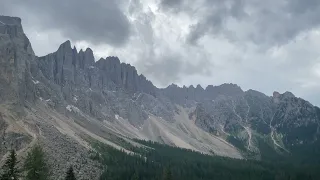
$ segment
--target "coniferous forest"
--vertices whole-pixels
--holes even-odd
[[[100,162],[103,166],[103,172],[99,180],[320,180],[320,168],[319,164],[308,165],[291,161],[267,161],[241,160],[207,155],[189,150],[164,145],[149,141],[135,140],[146,146],[138,147],[130,146],[131,153],[120,151],[102,143],[97,142],[93,142],[92,145],[95,149],[92,153],[92,159]],[[27,180],[50,180],[50,169],[47,162],[45,153],[38,144],[31,149],[23,163],[23,167],[19,168],[16,152],[11,149],[4,164],[1,168],[1,173],[0,180],[16,180],[20,179]],[[66,180],[76,180],[76,176],[71,165],[67,170],[64,176]]]
[[[50,170],[45,153],[40,145],[35,145],[30,151],[27,155],[27,156],[23,163],[22,167],[19,166],[19,160],[18,162],[16,151],[12,148],[8,153],[8,155],[3,165],[0,170],[1,175],[0,176],[0,180],[50,180]],[[65,176],[65,180],[76,180],[72,167],[70,167],[67,172]]]
[[[152,142],[138,141],[151,148],[131,148],[131,150],[137,154],[129,154],[114,149],[100,143],[95,143],[95,147],[98,153],[93,158],[102,162],[105,166],[104,172],[101,176],[100,180],[170,180],[243,180],[320,180],[320,168],[317,164],[309,165],[303,165],[299,164],[273,161],[274,162],[247,160],[239,160],[228,158],[205,155],[185,149],[177,148]]]

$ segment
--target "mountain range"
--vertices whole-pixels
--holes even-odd
[[[0,16],[0,129],[2,134],[0,152],[0,156],[4,157],[8,149],[13,147],[18,150],[18,155],[23,157],[34,144],[41,143],[45,150],[49,154],[55,178],[60,179],[63,170],[71,164],[75,164],[75,169],[82,179],[97,179],[102,170],[97,162],[89,158],[92,152],[91,141],[97,141],[128,153],[133,153],[127,146],[146,147],[134,139],[154,141],[176,147],[184,148],[210,155],[223,156],[240,159],[270,160],[291,159],[304,162],[319,162],[315,156],[320,154],[319,132],[320,116],[320,109],[307,101],[294,96],[291,92],[280,93],[276,92],[269,96],[254,90],[243,91],[240,87],[234,84],[224,84],[217,86],[210,85],[205,88],[198,86],[180,87],[174,84],[164,88],[158,88],[143,75],[139,75],[135,67],[120,61],[117,57],[108,57],[95,60],[92,49],[78,50],[72,46],[70,41],[63,42],[56,52],[40,57],[36,56],[29,41],[22,28],[21,19],[16,17]]]

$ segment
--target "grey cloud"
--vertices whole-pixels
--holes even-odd
[[[302,0],[293,0],[286,2],[288,3],[287,10],[289,12],[291,12],[295,14],[303,14],[307,12],[309,10],[313,11],[318,9],[317,8],[320,6],[320,1],[318,0],[310,0],[306,1]]]
[[[222,35],[233,41],[237,39],[233,35],[232,31],[229,30],[226,25],[227,18],[233,18],[239,21],[244,20],[242,19],[247,18],[247,14],[244,10],[244,5],[245,5],[243,0],[229,0],[225,1],[213,0],[205,0],[203,5],[202,11],[205,10],[204,15],[199,15],[198,10],[194,9],[191,11],[187,8],[189,10],[185,11],[193,16],[197,16],[199,20],[198,23],[190,26],[190,33],[187,38],[187,42],[192,44],[196,44],[198,40],[204,36],[209,34],[218,35]]]
[[[153,78],[157,81],[159,85],[164,87],[173,82],[178,82],[187,76],[198,75],[202,75],[209,76],[211,75],[211,71],[212,63],[205,58],[201,59],[196,62],[192,62],[192,59],[185,60],[183,55],[172,52],[167,52],[167,54],[162,56],[156,57],[152,57],[154,58],[144,61],[140,61],[140,67],[142,67],[144,72]]]
[[[318,27],[320,24],[320,1],[316,0],[311,0],[307,1],[301,0],[275,0],[265,1],[243,0],[228,0],[224,1],[214,0],[196,1],[199,2],[203,2],[201,11],[205,10],[205,13],[199,14],[197,9],[191,9],[183,3],[174,3],[175,6],[169,6],[177,11],[183,12],[198,19],[198,23],[190,26],[190,33],[187,38],[188,42],[194,44],[205,35],[223,36],[225,38],[234,41],[249,41],[266,48],[276,45],[282,45],[293,39],[303,32]],[[246,29],[245,36],[241,38],[237,36],[240,30],[233,26],[229,27],[227,21],[234,20],[242,26],[250,25],[250,29]],[[169,5],[168,0],[162,0],[162,4],[167,4]],[[169,1],[172,3],[181,1]],[[232,32],[234,36],[230,36],[230,32]],[[189,2],[189,6],[193,6]]]
[[[59,44],[67,38],[75,40],[82,40],[96,51],[96,55],[107,56],[111,55],[120,56],[121,60],[137,67],[138,71],[162,87],[172,83],[185,84],[216,84],[231,82],[236,83],[245,89],[257,89],[270,95],[275,90],[283,92],[288,90],[293,91],[296,95],[312,99],[313,103],[319,104],[320,100],[315,98],[319,90],[320,64],[318,72],[315,76],[313,66],[318,61],[319,53],[318,49],[320,36],[315,32],[306,32],[307,38],[301,38],[295,43],[289,41],[303,32],[317,27],[320,18],[319,13],[320,0],[271,0],[267,1],[247,0],[155,0],[151,2],[159,3],[157,8],[149,7],[149,0],[116,0],[98,1],[70,0],[66,1],[42,0],[2,0],[0,7],[0,13],[9,15],[18,16],[22,18],[26,32],[31,40],[35,51],[42,54],[55,51]],[[196,23],[191,26],[189,36],[186,28],[191,22]],[[125,14],[127,10],[131,20],[130,23]],[[261,52],[259,47],[268,47],[268,52],[264,48]],[[99,47],[99,43],[106,44]],[[185,38],[189,43],[185,44]],[[195,44],[201,42],[196,46],[190,44]]]
[[[252,40],[257,44],[265,44],[270,46],[275,45],[282,45],[287,43],[292,40],[300,34],[306,31],[316,28],[320,25],[320,3],[317,2],[311,3],[315,0],[307,1],[302,1],[294,0],[292,1],[286,1],[286,3],[281,4],[276,8],[270,8],[266,7],[257,13],[256,12],[255,17],[251,17],[252,21],[256,21],[256,29],[253,30],[254,34],[253,33]]]
[[[67,0],[69,1],[61,0],[42,0],[40,1],[36,0],[19,0],[15,1],[5,1],[1,3],[7,12],[14,12],[18,13],[21,9],[26,12],[22,18],[25,19],[34,18],[34,26],[39,26],[42,30],[53,29],[57,29],[66,37],[70,38],[75,41],[84,40],[93,44],[109,44],[115,46],[121,46],[126,43],[130,35],[130,24],[127,18],[115,0]],[[16,15],[11,13],[10,15]]]
[[[188,37],[187,36],[187,41],[191,43],[192,44],[196,44],[198,40],[200,38],[208,33],[217,34],[224,30],[224,18],[223,11],[222,9],[218,9],[220,10],[214,12],[208,16],[205,20],[200,22],[195,25],[190,26],[191,31]]]
[[[160,3],[160,4],[162,7],[171,9],[172,8],[176,8],[180,6],[181,6],[183,0],[162,0]]]
[[[190,26],[190,29],[191,31],[187,38],[187,42],[191,43],[192,44],[196,44],[201,37],[204,36],[207,31],[207,30],[204,26],[203,24],[198,24]]]
[[[161,9],[166,12],[176,13],[184,11],[188,11],[189,15],[190,14],[196,13],[193,8],[194,5],[200,2],[198,1],[200,0],[160,0],[159,6],[160,8]]]
[[[183,69],[181,62],[179,61],[179,57],[176,55],[173,55],[169,56],[161,57],[161,59],[157,61],[151,61],[147,62],[143,65],[145,69],[144,72],[150,76],[155,77],[160,84],[164,86],[169,82],[173,82],[179,80],[179,77],[180,73]]]
[[[210,71],[211,63],[205,55],[206,53],[201,54],[203,51],[196,47],[191,47],[189,53],[182,52],[173,50],[168,47],[164,40],[160,39],[154,35],[154,30],[152,24],[154,21],[155,15],[151,12],[141,12],[142,6],[139,0],[132,0],[129,9],[130,15],[136,19],[133,23],[133,27],[135,28],[137,36],[138,36],[142,43],[143,53],[139,55],[139,59],[136,61],[136,65],[139,70],[148,77],[155,81],[159,86],[165,86],[173,82],[177,82],[187,75],[192,75],[196,74],[205,75],[209,75]],[[165,5],[175,6],[183,1],[164,1],[164,3],[169,3]],[[191,51],[202,52],[196,57],[192,54],[197,54]],[[184,47],[188,49],[188,46]]]
[[[146,47],[147,46],[148,46],[152,47],[154,42],[154,37],[152,23],[154,19],[155,15],[151,12],[143,12],[140,10],[144,8],[141,6],[143,6],[139,0],[131,0],[129,6],[129,14],[136,19],[132,24],[135,31],[134,31],[136,36],[139,37]]]

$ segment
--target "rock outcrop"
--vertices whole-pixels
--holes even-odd
[[[297,150],[303,147],[312,147],[314,150],[319,149],[318,145],[320,117],[319,108],[300,98],[295,97],[291,92],[286,92],[282,94],[275,92],[271,98],[259,92],[250,89],[239,96],[231,97],[218,98],[214,101],[203,101],[198,104],[195,111],[190,115],[195,116],[195,123],[203,129],[213,134],[218,134],[225,136],[231,137],[237,140],[236,144],[242,144],[244,150],[258,154],[258,159],[263,151],[261,144],[264,143],[269,144],[270,148],[283,153],[301,153],[302,150]]]
[[[5,16],[0,16],[0,41],[1,39],[0,48],[0,81],[1,85],[0,90],[0,103],[5,101],[14,104],[23,104],[26,98],[31,99],[33,98],[32,92],[29,90],[33,88],[27,85],[31,78],[31,72],[26,70],[31,66],[33,61],[35,57],[29,41],[25,35],[23,31],[20,18],[13,18]]]
[[[320,117],[320,109],[288,92],[282,94],[275,92],[271,98],[257,91],[251,90],[245,92],[238,86],[234,84],[223,84],[219,86],[210,85],[203,89],[200,85],[187,87],[179,87],[173,84],[163,89],[156,88],[145,76],[139,75],[135,67],[125,63],[121,63],[117,57],[108,57],[95,60],[93,52],[90,48],[78,51],[69,40],[60,45],[57,51],[48,55],[40,57],[35,56],[30,43],[23,31],[21,24],[21,19],[0,15],[0,131],[7,131],[14,128],[25,130],[4,139],[11,142],[19,136],[23,140],[18,143],[20,151],[26,150],[36,141],[42,143],[45,150],[52,156],[55,171],[54,178],[61,179],[58,173],[62,173],[68,163],[75,163],[75,170],[81,175],[78,179],[97,179],[101,170],[98,163],[89,159],[91,148],[88,144],[91,140],[96,140],[107,144],[125,152],[131,152],[121,146],[121,142],[130,142],[132,138],[152,140],[209,154],[213,153],[236,158],[241,158],[247,155],[253,155],[255,159],[262,158],[265,152],[262,147],[268,147],[270,151],[281,154],[289,152],[295,155],[295,149],[307,146],[318,150]],[[1,114],[6,114],[5,119]]]
[[[67,41],[62,44],[56,52],[42,57],[38,58],[40,70],[42,71],[47,79],[53,81],[58,85],[62,87],[70,86],[71,87],[75,87],[79,86],[85,88],[90,88],[99,90],[108,89],[114,90],[122,88],[132,93],[139,92],[143,92],[155,95],[155,88],[151,82],[146,79],[143,75],[139,75],[134,67],[128,64],[120,63],[120,60],[116,57],[108,57],[105,59],[102,58],[96,62],[95,61],[92,50],[89,48],[84,51],[82,50],[78,51],[75,47],[72,50],[70,41]]]
[[[198,84],[196,88],[192,85],[188,87],[184,86],[181,88],[174,84],[171,85],[164,89],[160,89],[160,92],[164,95],[170,99],[175,103],[183,105],[189,105],[195,102],[199,102],[207,100],[214,100],[219,96],[223,95],[224,96],[235,96],[243,94],[243,93],[242,89],[238,86],[234,84],[223,84],[219,86],[214,86],[210,85],[208,86],[204,89],[199,85]]]
[[[47,98],[47,103],[52,105],[52,107],[63,107],[63,100],[60,89],[56,84],[60,84],[62,87],[66,87],[71,81],[70,75],[74,72],[70,63],[70,52],[66,44],[60,46],[63,53],[58,55],[62,60],[47,62],[53,67],[51,72],[48,68],[42,71],[40,61],[34,54],[30,43],[23,31],[20,18],[4,16],[0,16],[0,124],[1,128],[0,153],[0,164],[3,160],[3,155],[10,149],[16,149],[18,156],[25,156],[30,147],[37,143],[41,144],[50,157],[53,156],[56,161],[50,161],[52,166],[55,171],[52,172],[53,179],[64,179],[61,175],[68,165],[68,162],[72,164],[79,173],[79,179],[98,179],[101,168],[99,168],[97,163],[89,159],[89,150],[74,140],[70,140],[63,134],[49,121],[51,117],[47,114],[40,119],[36,107],[37,101]],[[29,113],[33,113],[31,118]],[[60,172],[60,178],[57,172]],[[73,153],[77,150],[77,154]],[[59,103],[59,106],[54,105]],[[47,129],[40,129],[46,127]]]

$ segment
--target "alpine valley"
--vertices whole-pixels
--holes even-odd
[[[139,75],[135,67],[121,62],[117,57],[108,57],[95,60],[92,49],[78,50],[68,41],[61,44],[57,51],[42,57],[36,56],[29,41],[22,28],[21,19],[16,17],[0,16],[0,124],[1,136],[0,156],[2,164],[9,148],[16,148],[18,157],[23,158],[32,146],[40,143],[48,157],[53,179],[63,179],[66,169],[72,164],[79,179],[99,179],[105,172],[104,161],[97,160],[107,149],[143,159],[144,153],[159,148],[175,148],[185,154],[189,153],[208,158],[218,158],[235,164],[249,161],[253,163],[268,162],[278,162],[308,165],[316,165],[320,163],[320,109],[307,101],[297,97],[290,92],[279,93],[275,92],[270,96],[254,90],[243,91],[240,87],[234,84],[210,85],[205,88],[200,86],[180,87],[174,84],[164,88],[158,88],[143,75]],[[266,165],[259,165],[262,169]],[[186,157],[180,157],[181,161]]]

